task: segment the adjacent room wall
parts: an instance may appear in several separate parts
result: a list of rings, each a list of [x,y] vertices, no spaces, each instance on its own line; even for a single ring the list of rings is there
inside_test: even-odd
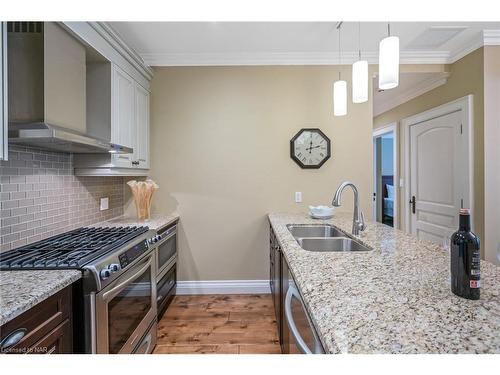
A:
[[[485,124],[484,133],[484,151],[485,159],[484,163],[485,177],[485,235],[483,243],[485,251],[485,259],[500,265],[500,156],[500,46],[486,46],[484,49],[484,120]]]
[[[178,211],[182,217],[179,246],[179,280],[194,280],[268,279],[268,244],[269,238],[267,213],[279,211],[306,213],[309,204],[330,204],[336,189],[343,180],[352,180],[360,188],[362,208],[368,218],[371,210],[372,170],[372,102],[354,105],[349,103],[347,116],[339,118],[333,117],[332,98],[332,86],[338,75],[336,66],[261,66],[257,67],[172,67],[156,68],[152,82],[151,109],[151,146],[152,164],[151,177],[161,186],[153,199],[154,211],[163,212]],[[289,157],[290,139],[303,127],[318,127],[331,139],[332,157],[318,170],[302,170]],[[340,210],[352,212],[352,193],[347,191]],[[303,192],[303,203],[294,203],[294,191]],[[350,78],[350,67],[342,67],[343,78]]]
[[[474,95],[473,102],[474,136],[474,179],[475,183],[474,202],[475,211],[473,215],[475,232],[483,239],[484,229],[484,108],[483,47],[467,55],[449,66],[450,76],[447,83],[432,90],[374,118],[374,128],[382,127],[393,122],[397,122],[405,118],[425,111],[470,94]],[[404,136],[404,129],[400,128],[399,139],[401,152],[399,156],[400,176],[404,176],[404,149],[403,144]],[[400,218],[401,228],[405,228],[405,215],[401,214]],[[400,207],[404,208],[404,194],[400,194]]]

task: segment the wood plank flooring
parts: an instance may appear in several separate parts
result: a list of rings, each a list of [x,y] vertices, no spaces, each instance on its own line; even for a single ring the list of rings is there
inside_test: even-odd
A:
[[[277,354],[281,353],[277,332],[277,328],[271,295],[201,295],[197,296],[176,296],[159,323],[158,330],[158,340],[154,353],[163,354]]]

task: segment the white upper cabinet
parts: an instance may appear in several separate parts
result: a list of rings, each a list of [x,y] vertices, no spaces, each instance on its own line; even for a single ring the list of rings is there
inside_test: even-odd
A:
[[[130,168],[149,169],[149,92],[127,74],[117,67],[113,65],[112,100],[112,111],[111,142],[133,148],[134,152],[131,154],[117,154],[113,155],[113,164],[118,167],[125,168]]]
[[[142,61],[106,24],[89,22],[64,22],[65,27],[84,41],[89,48],[94,50],[87,56],[86,77],[86,106],[87,132],[94,136],[105,140],[109,139],[113,143],[132,148],[134,153],[126,154],[75,154],[73,159],[75,168],[75,175],[126,176],[146,176],[150,167],[149,152],[149,100],[150,96],[149,87],[149,82],[152,77],[152,70],[141,62]]]
[[[112,71],[112,112],[111,129],[111,142],[114,143],[134,148],[134,154],[117,154],[113,155],[113,164],[118,167],[131,168],[136,166],[134,155],[136,146],[135,103],[135,84],[134,80],[119,68],[113,64]]]
[[[149,96],[150,96],[149,92],[140,85],[136,83],[135,86],[135,114],[136,136],[136,143],[134,149],[134,157],[137,168],[149,169],[150,166],[149,161]]]
[[[0,22],[0,160],[7,160],[8,152],[8,136],[7,132],[8,122],[8,115],[7,108],[8,110],[7,99],[8,95],[7,88],[7,37],[6,22]]]

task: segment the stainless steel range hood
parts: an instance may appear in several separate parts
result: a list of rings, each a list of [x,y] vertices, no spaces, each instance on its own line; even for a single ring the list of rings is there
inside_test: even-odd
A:
[[[8,84],[9,94],[8,98],[9,114],[9,143],[28,145],[61,152],[78,153],[133,153],[132,148],[114,144],[107,140],[88,134],[86,120],[86,46],[70,34],[56,22],[9,22],[7,26],[8,32]],[[111,126],[103,123],[102,127]]]
[[[60,152],[75,153],[132,153],[134,149],[111,143],[108,141],[88,136],[78,132],[57,126],[44,123],[18,124],[12,123],[9,126],[9,143],[16,144],[28,145]]]

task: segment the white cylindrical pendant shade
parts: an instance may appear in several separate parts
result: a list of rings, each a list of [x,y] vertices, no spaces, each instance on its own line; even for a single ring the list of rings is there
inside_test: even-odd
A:
[[[390,36],[380,41],[379,48],[379,89],[385,90],[397,87],[399,83],[399,38],[395,36]]]
[[[334,116],[343,116],[347,114],[347,84],[345,80],[334,81],[333,95],[334,99]]]
[[[353,103],[362,103],[368,101],[368,61],[361,60],[354,63],[352,67],[352,99]]]

